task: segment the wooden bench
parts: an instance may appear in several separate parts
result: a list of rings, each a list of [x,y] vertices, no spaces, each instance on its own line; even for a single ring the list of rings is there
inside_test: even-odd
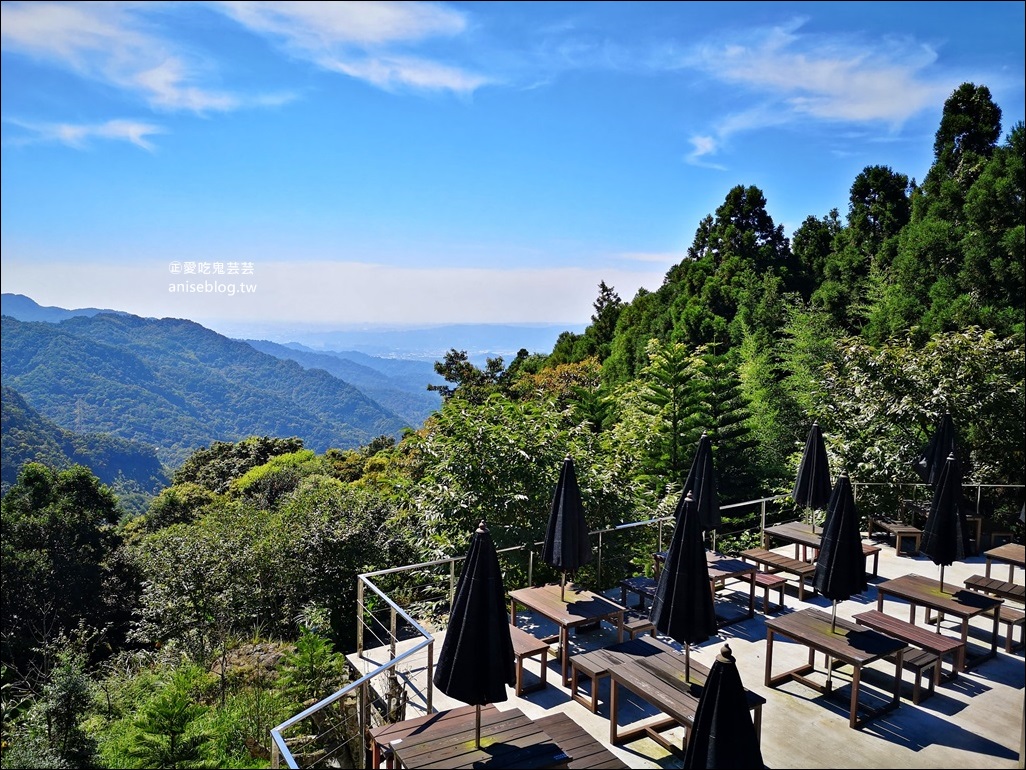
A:
[[[815,564],[792,558],[761,548],[752,548],[744,551],[740,554],[741,558],[755,563],[765,567],[764,571],[772,573],[785,572],[795,575],[798,579],[798,599],[804,601],[805,579],[814,577],[816,568]]]
[[[981,593],[1022,603],[1026,602],[1026,586],[1020,585],[1013,582],[1003,581],[979,575],[973,575],[965,579],[964,584],[965,588]]]
[[[933,655],[933,683],[942,682],[942,662],[945,655],[952,655],[952,671],[949,678],[955,678],[965,665],[966,645],[963,641],[908,622],[876,610],[869,610],[852,616],[857,623],[905,642]],[[923,656],[906,655],[904,662],[909,669],[918,667],[914,699],[918,696],[918,675],[926,664]]]
[[[639,575],[619,581],[621,593],[621,604],[627,606],[627,596],[628,592],[637,594],[639,596],[638,609],[644,609],[646,599],[650,600],[654,599],[656,588],[658,584],[657,580],[643,575]]]
[[[749,582],[754,579],[757,588],[761,587],[763,590],[763,614],[769,614],[771,611],[769,605],[769,592],[774,589],[779,591],[779,599],[775,612],[784,608],[784,590],[788,580],[778,574],[764,571],[759,571],[753,574],[740,575],[739,579]]]
[[[1005,651],[1011,653],[1018,649],[1026,647],[1026,630],[1020,630],[1020,638],[1018,642],[1014,642],[1014,628],[1026,629],[1026,612],[1019,610],[1003,603],[997,607],[999,622],[1007,626],[1005,642]],[[989,615],[993,618],[993,610]]]
[[[571,671],[570,689],[571,698],[593,712],[598,712],[598,692],[600,681],[608,675],[609,669],[613,666],[630,659],[655,655],[661,652],[676,652],[675,648],[654,636],[643,636],[589,652],[572,655],[569,660]],[[590,696],[586,698],[578,692],[582,678],[590,678]],[[692,666],[698,665],[692,661]]]
[[[633,639],[637,636],[650,632],[654,637],[656,633],[655,625],[648,614],[629,610],[624,613],[623,622],[623,630],[627,634],[629,639]]]
[[[922,699],[922,691],[921,686],[924,675],[928,685],[927,698],[935,692],[935,680],[934,671],[940,658],[933,653],[913,647],[906,647],[903,653],[902,663],[904,668],[913,672],[913,683],[912,700],[913,704],[918,705]],[[896,654],[892,654],[885,657],[892,662],[896,659]]]
[[[920,550],[922,531],[914,526],[907,525],[901,522],[880,517],[869,516],[866,536],[872,539],[874,535],[874,530],[880,530],[895,538],[895,551],[899,555],[917,556]],[[913,548],[907,552],[902,550],[902,541],[906,538],[911,538],[913,542]]]
[[[517,696],[542,689],[546,686],[547,664],[547,658],[549,651],[549,643],[534,636],[515,625],[510,624],[510,632],[516,663],[515,692]],[[523,675],[523,663],[525,658],[535,657],[539,657],[540,665],[539,681],[531,685],[525,685]]]
[[[611,752],[569,716],[563,712],[557,712],[534,720],[570,758],[567,767],[571,770],[626,770],[629,766]]]

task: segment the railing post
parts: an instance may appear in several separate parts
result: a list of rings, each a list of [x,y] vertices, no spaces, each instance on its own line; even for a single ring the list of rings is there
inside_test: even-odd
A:
[[[369,700],[367,690],[368,685],[365,681],[358,689],[357,694],[358,701],[357,706],[360,734],[362,743],[364,750],[364,759],[366,767],[370,766],[369,748],[367,744],[367,737],[369,733],[370,726],[369,721]]]
[[[528,587],[533,586],[533,568],[534,552],[532,547],[529,551],[528,579],[527,583]]]
[[[427,680],[426,713],[433,713],[433,691],[434,687],[433,683],[434,639],[432,638],[427,647]]]
[[[365,590],[362,578],[357,577],[357,635],[357,655],[362,657],[364,646],[364,623],[363,619]]]
[[[602,568],[603,540],[603,534],[600,530],[598,534],[599,538],[598,549],[598,557],[597,576],[596,580],[598,588],[601,588],[602,584],[601,580]]]
[[[271,743],[271,754],[270,761],[272,770],[279,770],[280,766],[280,753],[276,741],[272,740]]]
[[[397,614],[395,608],[391,606],[390,611],[390,659],[394,659],[396,656],[396,642],[397,620]]]
[[[449,593],[450,607],[454,601],[455,581],[456,583],[455,570],[455,561],[450,559],[449,566],[449,576],[450,582]]]

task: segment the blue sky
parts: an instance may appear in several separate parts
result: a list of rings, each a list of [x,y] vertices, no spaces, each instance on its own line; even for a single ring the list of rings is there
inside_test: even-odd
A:
[[[946,98],[964,81],[987,86],[1003,114],[1004,132],[1024,117],[1024,2],[609,2],[341,3],[299,2],[2,3],[2,187],[2,291],[26,294],[45,306],[113,308],[149,316],[187,317],[217,328],[276,323],[322,325],[477,323],[587,324],[600,280],[629,301],[640,287],[656,290],[668,268],[682,259],[703,216],[713,214],[733,186],[755,185],[765,192],[768,212],[789,237],[806,217],[846,211],[850,185],[864,167],[881,164],[921,181],[932,161],[932,144]]]

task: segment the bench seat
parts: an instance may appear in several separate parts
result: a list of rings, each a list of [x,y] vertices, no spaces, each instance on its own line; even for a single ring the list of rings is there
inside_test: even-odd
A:
[[[960,639],[945,635],[924,627],[910,623],[877,610],[869,610],[851,616],[857,623],[912,645],[935,656],[934,682],[940,683],[942,679],[942,661],[945,655],[952,655],[952,670],[950,678],[954,678],[965,666],[966,644]]]
[[[640,636],[640,637],[589,652],[572,655],[569,660],[571,671],[571,698],[593,712],[598,712],[598,691],[600,680],[608,676],[610,667],[629,659],[655,655],[661,652],[676,652],[675,648],[654,636]],[[590,678],[590,696],[586,697],[578,693],[582,678]],[[693,667],[698,664],[692,662]]]
[[[517,696],[545,688],[547,671],[547,658],[549,651],[549,643],[534,636],[515,625],[510,624],[510,634],[513,645],[516,664],[515,691]],[[523,666],[524,658],[538,657],[540,664],[540,674],[537,682],[530,685],[524,685]]]
[[[979,575],[973,575],[965,579],[964,584],[965,588],[978,592],[1022,603],[1026,602],[1026,586],[1020,585],[1013,582],[1003,581]]]
[[[759,571],[751,574],[740,575],[739,579],[750,582],[754,579],[756,587],[763,589],[763,615],[771,613],[769,602],[769,591],[774,590],[779,591],[779,598],[775,612],[784,608],[784,590],[787,583],[787,579],[778,574],[764,571]]]
[[[913,681],[912,702],[917,706],[923,698],[921,685],[924,675],[928,685],[926,698],[935,692],[935,677],[933,671],[941,658],[933,653],[913,647],[906,647],[903,653],[902,667],[913,672]],[[896,654],[891,654],[885,658],[893,662]]]
[[[998,612],[999,623],[1005,624],[1007,628],[1005,640],[1005,651],[1011,653],[1026,646],[1026,612],[1012,607],[1003,603],[995,608]],[[1020,637],[1017,643],[1014,639],[1014,628],[1020,628]],[[993,618],[993,609],[989,614]]]
[[[815,564],[792,558],[783,555],[763,548],[752,548],[744,551],[740,554],[741,558],[763,566],[768,573],[784,572],[798,576],[798,599],[804,601],[806,578],[813,579],[816,569]]]
[[[871,540],[874,536],[874,530],[879,530],[895,538],[895,550],[898,555],[917,556],[920,550],[922,530],[902,522],[879,517],[869,516],[867,535]],[[911,538],[914,546],[908,551],[902,551],[902,541],[906,538]]]

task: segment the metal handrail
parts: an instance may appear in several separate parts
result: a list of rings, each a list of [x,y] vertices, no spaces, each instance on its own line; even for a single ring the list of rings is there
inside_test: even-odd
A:
[[[390,659],[362,677],[272,729],[271,767],[278,770],[281,757],[288,767],[298,770],[298,766],[282,735],[285,730],[344,697],[355,690],[361,693],[360,718],[360,735],[364,735],[367,725],[367,689],[372,679],[389,671],[420,650],[428,649],[426,709],[430,714],[433,707],[433,635],[429,632],[374,584],[373,578],[443,565],[449,565],[450,601],[455,589],[456,577],[455,565],[467,557],[459,556],[357,574],[357,653],[363,657],[365,589],[367,586],[384,601],[390,610]],[[599,580],[601,576],[602,535],[644,526],[658,525],[658,549],[663,550],[663,525],[674,519],[673,514],[635,522],[629,522],[590,532],[589,536],[599,536]],[[766,529],[767,503],[790,499],[790,495],[783,494],[720,506],[721,511],[758,505],[760,509],[760,532]],[[396,623],[399,618],[410,625],[422,639],[406,651],[396,656]],[[497,554],[512,553],[529,549],[528,584],[532,582],[534,551],[545,542],[540,541],[529,544],[498,549]],[[876,482],[853,482],[853,486],[930,486],[923,483]],[[1025,488],[1024,484],[963,484],[977,487],[977,502],[981,500],[981,488]]]

